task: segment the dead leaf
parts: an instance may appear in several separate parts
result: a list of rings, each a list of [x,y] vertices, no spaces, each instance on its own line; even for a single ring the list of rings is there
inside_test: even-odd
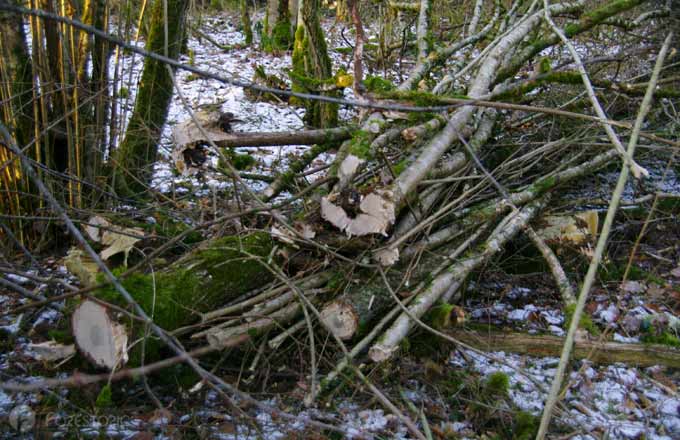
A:
[[[100,242],[104,231],[98,226],[106,227],[110,227],[111,224],[104,218],[100,216],[92,216],[88,221],[88,225],[84,228],[86,233],[90,238],[92,240],[96,242]]]
[[[680,278],[680,266],[678,266],[678,267],[670,271],[670,273],[673,277]]]
[[[620,286],[620,287],[624,292],[637,294],[642,293],[645,291],[646,287],[644,283],[637,281],[627,281]]]
[[[99,270],[99,268],[93,260],[81,250],[77,248],[71,248],[64,260],[64,263],[68,271],[77,277],[83,287],[88,287],[96,285],[96,276]]]
[[[137,242],[142,239],[137,236],[144,236],[144,231],[140,228],[126,228],[119,231],[120,232],[106,231],[103,233],[101,243],[108,246],[108,247],[101,252],[100,255],[103,260],[107,260],[112,256],[121,252],[124,252],[124,265],[127,266],[127,260],[129,253]]]
[[[650,283],[649,288],[648,286],[647,292],[648,296],[652,299],[662,299],[666,296],[667,292],[665,288],[655,283]]]
[[[550,240],[569,241],[575,244],[580,244],[586,241],[588,237],[593,237],[597,234],[598,222],[598,215],[597,211],[585,211],[573,215],[551,216],[542,217],[546,225],[537,231],[538,235],[545,240],[552,241]]]
[[[383,266],[386,267],[391,266],[399,260],[399,252],[398,248],[385,248],[377,251],[374,254],[375,259]]]
[[[75,355],[75,346],[72,344],[68,345],[60,344],[53,340],[35,344],[31,343],[27,344],[27,347],[30,351],[30,355],[37,360],[42,361],[54,361],[63,359]]]

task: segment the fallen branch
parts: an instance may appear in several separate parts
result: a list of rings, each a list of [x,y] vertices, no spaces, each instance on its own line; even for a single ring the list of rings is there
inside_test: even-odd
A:
[[[587,359],[593,362],[602,364],[625,363],[642,367],[661,365],[672,368],[680,368],[680,351],[672,347],[654,344],[635,344],[581,340],[576,340],[573,353],[575,359]],[[510,333],[498,330],[471,331],[462,329],[445,331],[453,338],[459,340],[481,350],[490,351],[503,351],[540,357],[551,356],[559,356],[565,342],[564,338],[548,335],[529,335],[521,333]]]

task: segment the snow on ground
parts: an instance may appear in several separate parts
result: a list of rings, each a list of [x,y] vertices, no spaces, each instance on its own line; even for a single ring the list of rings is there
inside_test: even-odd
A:
[[[192,33],[187,43],[188,55],[181,55],[180,62],[192,65],[202,70],[239,81],[251,82],[256,66],[263,66],[267,74],[273,74],[288,82],[287,70],[291,64],[291,53],[275,55],[265,53],[259,50],[257,41],[252,47],[241,47],[244,41],[242,33],[237,30],[237,19],[227,15],[202,17],[201,29],[219,44],[231,48],[226,50]],[[291,131],[303,129],[304,109],[291,107],[285,103],[253,102],[246,97],[242,88],[234,86],[212,79],[206,79],[182,69],[176,71],[176,77],[179,87],[191,110],[196,111],[206,105],[217,105],[222,112],[231,112],[243,121],[234,126],[235,132]],[[179,94],[175,93],[169,108],[167,122],[163,130],[159,151],[162,157],[155,167],[152,186],[163,192],[187,193],[189,189],[176,187],[189,184],[195,187],[202,187],[195,178],[185,178],[176,176],[169,158],[173,145],[171,133],[174,125],[189,118],[189,112]],[[116,85],[114,94],[124,112],[120,119],[124,127],[134,107],[135,89],[141,75],[144,60],[139,56],[121,54],[118,65],[112,65],[110,74],[112,79],[117,68],[117,77],[123,80]],[[297,145],[234,149],[239,152],[246,152],[257,158],[257,164],[253,172],[280,170],[291,158],[303,153],[310,147]],[[223,175],[206,176],[205,183],[210,190],[220,190],[231,184]],[[349,55],[330,50],[330,55],[336,68],[349,68]],[[330,41],[329,48],[346,47],[336,31],[329,30],[327,37]],[[347,120],[355,114],[356,110],[340,107],[340,118]],[[264,189],[264,183],[250,180],[251,187],[256,190]],[[326,162],[332,155],[321,155],[317,163]],[[345,98],[353,98],[352,89],[345,89]],[[217,156],[212,156],[212,165],[217,165]],[[331,28],[331,21],[324,23],[326,29]],[[137,42],[138,46],[143,47],[143,42]],[[205,187],[198,191],[206,192]]]
[[[667,439],[680,438],[680,400],[675,393],[649,378],[655,367],[640,370],[621,364],[605,366],[595,366],[585,361],[575,362],[575,366],[568,377],[569,387],[563,403],[568,413],[556,412],[555,421],[583,432],[582,439],[610,438],[623,439]],[[499,352],[489,354],[504,363],[497,362],[472,351],[464,350],[465,356],[472,361],[468,363],[458,351],[453,354],[449,364],[456,368],[470,367],[486,376],[498,371],[508,374],[510,381],[510,398],[521,409],[536,414],[540,414],[558,364],[559,358],[537,358]],[[536,382],[542,385],[542,389],[537,386]]]

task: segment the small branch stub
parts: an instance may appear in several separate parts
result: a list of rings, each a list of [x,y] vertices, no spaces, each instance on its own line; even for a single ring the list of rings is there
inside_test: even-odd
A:
[[[72,316],[72,327],[77,346],[83,355],[92,363],[98,367],[112,370],[125,364],[128,360],[127,351],[127,343],[128,337],[124,325],[116,322],[111,318],[107,309],[94,301],[86,300],[77,307]]]

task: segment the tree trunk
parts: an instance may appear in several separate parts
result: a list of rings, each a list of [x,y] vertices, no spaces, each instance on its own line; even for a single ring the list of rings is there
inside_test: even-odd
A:
[[[164,62],[146,58],[134,109],[123,140],[113,155],[113,167],[115,171],[113,177],[114,186],[120,195],[137,196],[145,190],[151,178],[153,165],[156,160],[159,140],[173,93],[173,84]],[[189,2],[185,0],[167,0],[167,18],[163,6],[165,2],[156,0],[153,7],[150,32],[145,49],[176,59],[179,56],[185,30],[185,14]],[[167,20],[167,49],[165,45],[165,28]]]
[[[298,2],[286,0],[267,0],[267,5],[262,40],[262,46],[265,51],[272,52],[285,51],[291,49],[293,42],[293,25],[291,21],[291,17],[295,17],[297,12],[295,6]]]
[[[252,29],[248,7],[248,0],[240,0],[239,4],[241,16],[241,21],[245,38],[245,44],[249,46],[252,44],[253,36]]]
[[[320,89],[323,84],[334,84],[331,61],[328,55],[324,34],[319,21],[320,0],[300,0],[299,15],[293,52],[291,78],[293,85],[292,89],[299,92],[314,93]],[[313,127],[327,128],[337,125],[338,111],[337,104],[305,100],[304,104],[306,109],[305,118],[306,124]],[[337,96],[337,92],[324,92],[328,96]]]

